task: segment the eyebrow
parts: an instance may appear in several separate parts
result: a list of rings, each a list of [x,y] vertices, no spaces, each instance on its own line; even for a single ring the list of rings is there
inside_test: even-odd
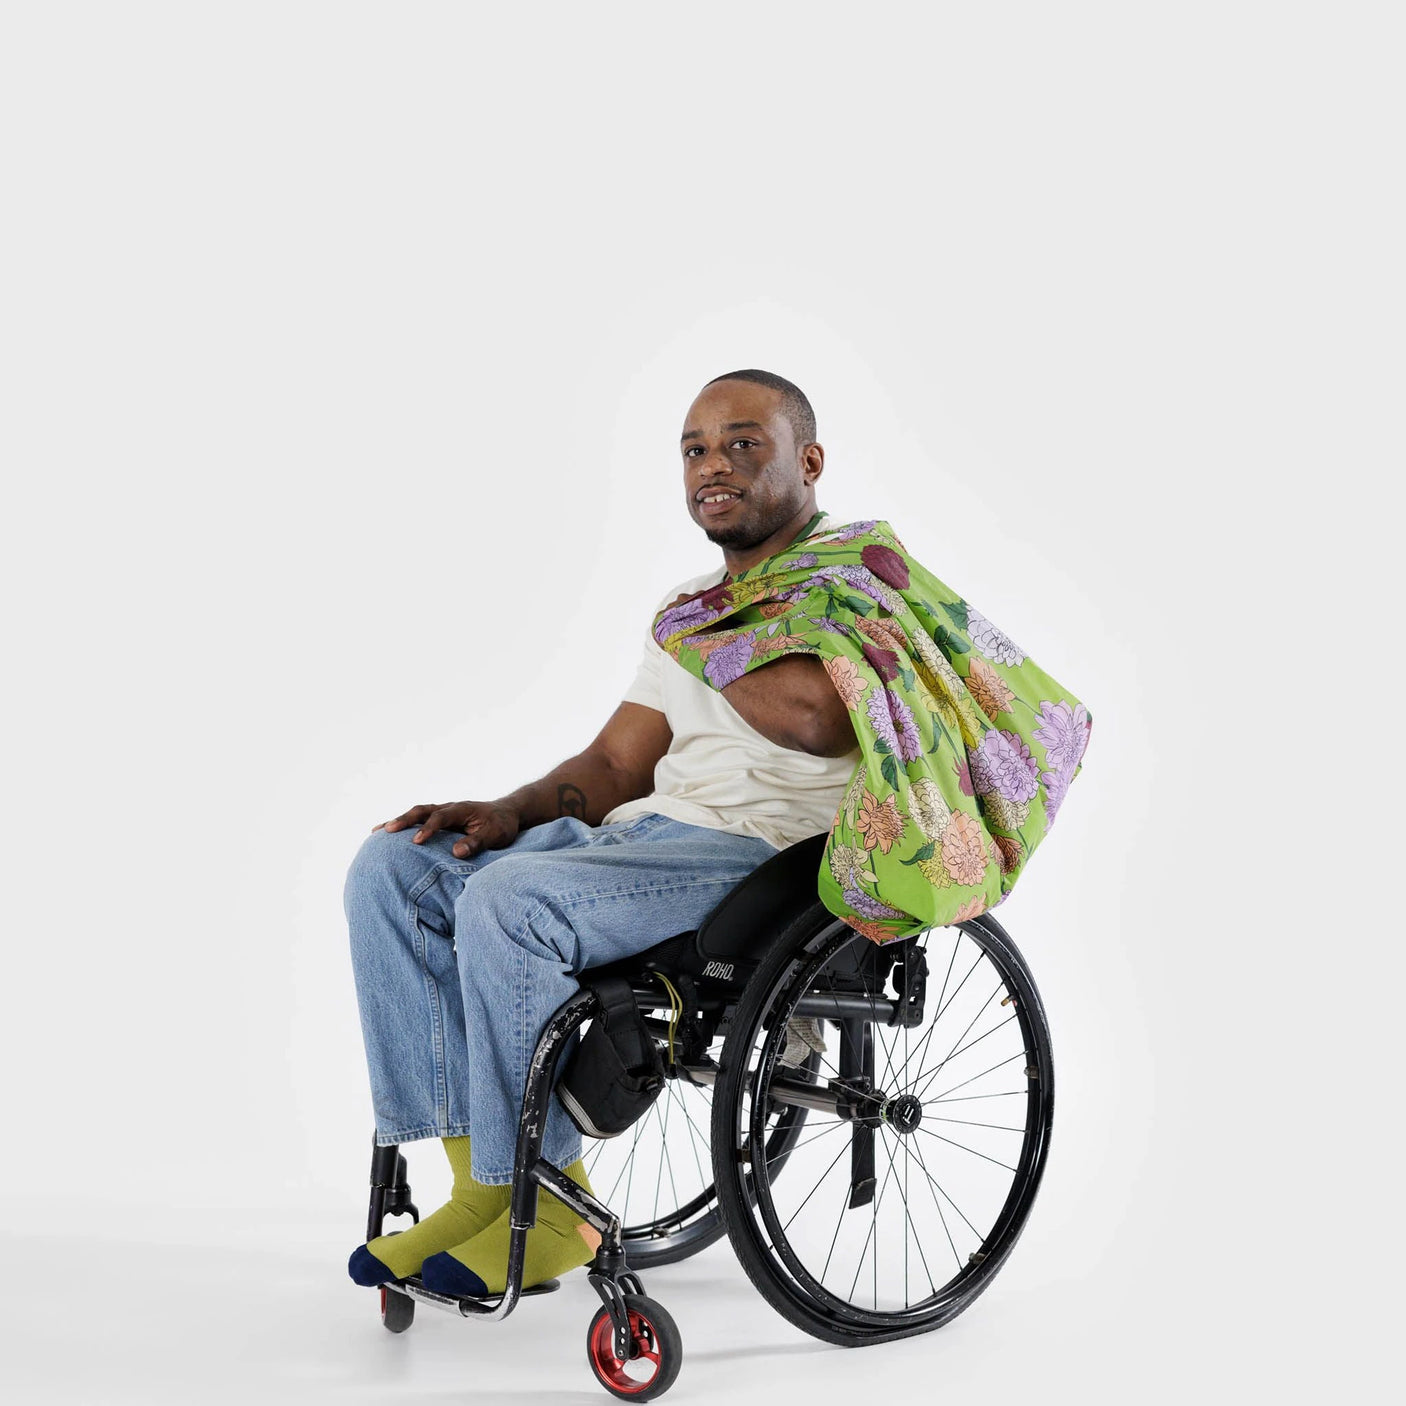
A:
[[[723,428],[729,431],[747,428],[762,430],[765,428],[759,422],[747,420],[727,423]],[[687,429],[681,437],[681,441],[693,438],[702,438],[702,431],[695,429]]]

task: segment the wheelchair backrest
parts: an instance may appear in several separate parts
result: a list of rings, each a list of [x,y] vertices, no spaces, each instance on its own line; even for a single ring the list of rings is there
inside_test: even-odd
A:
[[[753,970],[766,954],[771,944],[802,911],[818,902],[817,871],[829,832],[822,832],[789,846],[766,860],[729,892],[698,928],[695,937],[696,951],[705,973],[730,982],[741,981],[725,968],[740,965]]]

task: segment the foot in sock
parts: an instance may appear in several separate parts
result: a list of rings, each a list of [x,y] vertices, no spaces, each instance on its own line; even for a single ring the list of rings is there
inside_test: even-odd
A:
[[[476,1297],[504,1292],[511,1234],[510,1211],[504,1211],[494,1222],[467,1241],[425,1259],[420,1276],[425,1287],[431,1291],[453,1297]],[[573,1210],[549,1192],[539,1191],[536,1224],[527,1232],[522,1284],[525,1289],[591,1262],[602,1237]],[[564,1172],[587,1191],[592,1191],[580,1159]]]
[[[353,1252],[348,1264],[348,1273],[357,1284],[371,1286],[417,1274],[427,1257],[470,1239],[495,1221],[509,1206],[511,1187],[480,1184],[472,1178],[470,1170],[470,1140],[467,1136],[442,1139],[455,1178],[450,1199],[444,1206],[404,1232],[376,1237]]]

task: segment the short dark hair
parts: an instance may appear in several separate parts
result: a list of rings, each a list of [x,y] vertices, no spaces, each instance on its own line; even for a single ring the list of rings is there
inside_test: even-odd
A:
[[[816,423],[813,409],[806,395],[792,382],[774,373],[757,369],[736,370],[714,378],[708,385],[727,380],[745,381],[760,384],[780,392],[782,397],[782,410],[789,422],[798,448],[816,440]]]

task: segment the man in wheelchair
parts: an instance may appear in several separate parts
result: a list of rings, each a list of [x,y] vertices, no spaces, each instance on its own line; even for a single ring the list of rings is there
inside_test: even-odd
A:
[[[817,656],[783,654],[718,689],[678,668],[647,630],[643,660],[624,700],[588,747],[538,780],[496,800],[416,806],[373,830],[350,867],[344,897],[379,1146],[439,1137],[454,1173],[451,1200],[407,1231],[375,1238],[352,1253],[348,1272],[368,1287],[418,1274],[426,1290],[456,1298],[503,1292],[510,1236],[509,1200],[524,1089],[534,1048],[548,1019],[577,988],[581,971],[619,961],[698,925],[745,876],[778,851],[829,828],[860,755],[847,708]],[[810,403],[794,384],[768,372],[745,369],[705,385],[687,413],[681,443],[684,496],[690,516],[722,551],[723,565],[681,582],[661,599],[660,609],[716,586],[827,527],[814,499],[824,460]],[[529,1288],[591,1261],[601,1236],[555,1196],[547,1196],[527,1237],[522,1287]],[[579,1132],[555,1097],[545,1120],[541,1156],[588,1190]]]

